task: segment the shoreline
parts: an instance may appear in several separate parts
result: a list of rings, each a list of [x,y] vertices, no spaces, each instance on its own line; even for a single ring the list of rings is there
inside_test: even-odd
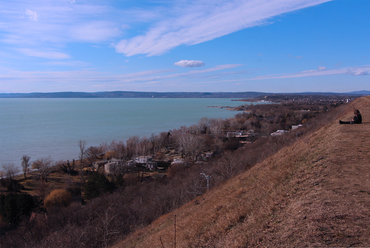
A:
[[[86,140],[88,146],[97,146],[103,143],[108,143],[114,140],[126,142],[129,137],[136,136],[142,138],[179,128],[183,126],[190,126],[198,123],[201,118],[205,117],[210,118],[223,119],[232,117],[236,114],[226,109],[208,108],[206,106],[222,106],[229,105],[231,99],[174,99],[155,101],[148,99],[98,99],[79,99],[75,100],[67,99],[45,99],[41,101],[32,101],[21,99],[12,99],[14,108],[4,109],[4,130],[1,134],[0,153],[1,160],[0,165],[4,164],[13,163],[20,169],[20,157],[28,154],[32,160],[49,156],[55,161],[67,158],[78,159],[78,140]],[[84,113],[81,117],[80,111]]]

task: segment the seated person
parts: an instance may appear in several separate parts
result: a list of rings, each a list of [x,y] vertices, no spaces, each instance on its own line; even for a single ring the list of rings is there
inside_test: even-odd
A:
[[[342,124],[358,124],[362,123],[362,117],[359,110],[357,108],[354,112],[355,116],[354,117],[351,121],[347,121],[347,122],[339,120],[339,123]]]

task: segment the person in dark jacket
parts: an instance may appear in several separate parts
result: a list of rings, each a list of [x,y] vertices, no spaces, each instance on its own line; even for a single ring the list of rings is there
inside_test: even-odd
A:
[[[359,110],[357,108],[354,112],[355,116],[354,117],[351,121],[347,121],[347,122],[339,120],[339,123],[342,124],[361,124],[362,122],[362,117]]]

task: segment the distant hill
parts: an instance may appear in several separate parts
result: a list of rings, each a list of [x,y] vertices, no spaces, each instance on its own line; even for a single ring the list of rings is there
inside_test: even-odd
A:
[[[347,105],[345,111],[331,116],[332,120],[322,124],[322,128],[281,150],[244,173],[233,178],[221,185],[200,196],[195,200],[172,212],[159,218],[149,226],[137,231],[118,243],[114,247],[174,247],[175,236],[177,247],[353,247],[370,247],[370,230],[368,226],[370,219],[370,172],[369,168],[370,152],[369,140],[370,136],[370,97],[362,97]],[[337,118],[348,119],[352,118],[354,108],[360,109],[364,123],[357,125],[339,125]]]
[[[146,92],[124,91],[113,91],[111,92],[95,92],[91,93],[87,92],[59,92],[43,93],[39,92],[33,93],[0,93],[0,98],[244,98],[253,98],[261,96],[270,95],[289,95],[293,94],[298,95],[298,94],[309,95],[370,95],[370,91],[358,91],[346,93],[318,92],[290,93],[275,93],[253,92]]]
[[[361,91],[354,91],[349,93],[352,94],[363,95],[365,95],[363,96],[370,95],[370,91],[363,90]]]
[[[145,92],[123,91],[114,91],[112,92],[96,92],[92,93],[82,92],[66,92],[44,93],[0,93],[0,98],[250,98],[257,97],[263,95],[267,95],[270,93],[256,92],[212,92],[214,93],[206,92]]]

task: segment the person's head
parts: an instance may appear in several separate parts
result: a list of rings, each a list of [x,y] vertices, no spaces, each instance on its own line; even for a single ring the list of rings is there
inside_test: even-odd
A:
[[[357,108],[354,112],[355,116],[356,115],[360,114],[360,112]]]

